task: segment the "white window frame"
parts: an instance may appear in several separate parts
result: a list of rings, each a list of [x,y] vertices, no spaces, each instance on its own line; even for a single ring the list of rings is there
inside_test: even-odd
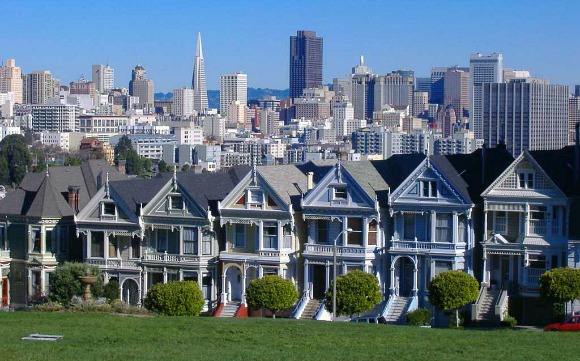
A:
[[[117,208],[114,202],[101,202],[101,216],[108,217],[117,217]],[[108,205],[112,205],[114,209],[114,211],[111,215],[111,213],[107,213],[105,212],[107,204]]]
[[[347,187],[346,185],[344,186],[336,186],[332,187],[332,200],[335,201],[348,201],[348,194]]]
[[[234,238],[232,244],[233,248],[245,248],[246,246],[247,232],[247,228],[245,224],[234,224],[234,228],[233,232],[234,234]],[[238,236],[243,234],[243,238],[241,242],[238,240]],[[238,232],[238,227],[243,227],[243,232]]]
[[[518,189],[534,189],[536,180],[535,173],[533,170],[518,170],[517,173],[517,185]]]
[[[420,180],[419,184],[420,188],[420,196],[423,198],[437,198],[438,196],[437,182],[436,180],[428,179],[423,179],[425,180]],[[425,188],[425,184],[427,187],[427,194],[425,194]]]

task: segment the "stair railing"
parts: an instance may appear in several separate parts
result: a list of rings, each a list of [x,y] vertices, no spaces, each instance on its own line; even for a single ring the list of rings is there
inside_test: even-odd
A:
[[[483,299],[485,296],[487,289],[484,283],[482,283],[479,292],[477,299],[475,303],[471,305],[471,319],[472,321],[476,321],[478,317],[479,310],[480,304]]]
[[[508,293],[507,289],[503,288],[502,288],[500,292],[500,294],[495,304],[495,316],[501,321],[503,321],[505,316],[508,315],[508,299],[509,301]]]
[[[299,319],[301,316],[309,300],[309,293],[307,289],[303,293],[301,298],[297,304],[290,318],[297,319]]]
[[[392,294],[390,294],[388,299],[383,310],[381,315],[386,319],[387,316],[394,301],[395,296]]]

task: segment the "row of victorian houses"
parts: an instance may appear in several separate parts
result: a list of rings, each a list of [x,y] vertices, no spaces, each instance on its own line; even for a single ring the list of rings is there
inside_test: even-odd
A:
[[[0,258],[2,306],[24,306],[32,296],[48,293],[51,273],[60,261],[77,260],[99,267],[106,282],[114,278],[119,282],[123,301],[139,305],[153,283],[195,279],[202,289],[207,308],[225,314],[246,314],[245,290],[251,280],[273,274],[292,280],[302,296],[291,314],[297,318],[329,318],[321,301],[332,280],[334,266],[339,275],[357,269],[376,275],[385,298],[373,311],[395,322],[405,311],[429,306],[426,285],[432,277],[446,270],[461,270],[473,275],[481,282],[480,296],[470,312],[473,320],[500,319],[508,309],[521,323],[543,323],[551,316],[538,295],[538,278],[545,270],[566,265],[580,269],[578,219],[579,173],[577,148],[569,147],[552,151],[525,152],[515,159],[501,146],[493,149],[481,149],[471,154],[446,156],[396,155],[381,161],[339,162],[311,162],[301,165],[237,167],[218,173],[197,174],[190,172],[163,174],[153,179],[128,179],[106,163],[94,160],[77,167],[50,167],[47,173],[27,174],[20,187],[0,202]],[[333,264],[333,251],[337,253],[337,264]]]

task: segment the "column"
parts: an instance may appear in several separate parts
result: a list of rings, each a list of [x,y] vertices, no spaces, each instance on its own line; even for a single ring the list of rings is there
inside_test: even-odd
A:
[[[395,295],[395,268],[392,262],[392,258],[391,260],[390,275],[390,295]]]
[[[305,260],[304,263],[303,282],[303,291],[305,292],[309,292],[309,286],[308,288],[309,282],[309,264],[308,260]]]
[[[364,248],[367,248],[368,246],[368,225],[369,219],[365,218],[362,218],[362,233],[363,231],[362,238],[362,243]],[[377,225],[377,231],[378,229],[378,223]],[[378,244],[378,239],[377,242]]]
[[[452,212],[452,243],[457,243],[458,241],[458,215],[456,211]]]
[[[283,248],[284,239],[283,234],[283,227],[282,222],[278,221],[277,224],[277,250],[282,250]]]
[[[524,221],[524,236],[528,236],[529,234],[529,217],[530,207],[528,203],[525,204]]]
[[[330,265],[328,260],[326,260],[325,263],[325,290],[329,290],[328,289],[330,286]],[[334,268],[334,265],[333,266]]]
[[[225,305],[227,302],[226,282],[226,273],[227,269],[226,267],[223,271],[222,278],[222,285],[221,300],[219,301]]]
[[[144,298],[146,295],[148,288],[147,286],[148,282],[148,277],[147,268],[145,267],[143,271],[143,284],[142,289],[143,291],[141,295],[141,298]]]
[[[45,281],[46,273],[43,266],[42,266],[39,272],[40,272],[40,293],[44,295],[45,293],[45,286],[46,282]]]
[[[45,231],[45,227],[41,226],[40,229],[40,234],[41,238],[40,243],[40,253],[43,254],[45,253],[45,249],[46,249],[45,245],[46,239]]]
[[[243,263],[242,266],[242,290],[241,303],[247,306],[245,297],[246,293],[246,281],[247,267],[246,263]]]
[[[413,290],[412,290],[414,298],[415,297],[417,297],[418,293],[418,265],[417,267],[418,260],[416,257],[414,261],[413,280]]]
[[[435,211],[431,211],[431,220],[430,224],[431,232],[431,242],[435,242],[436,240],[436,213]]]
[[[263,248],[263,221],[259,221],[258,226],[259,227],[258,230],[258,250],[262,250]]]
[[[103,241],[104,251],[103,251],[104,258],[106,261],[109,257],[109,236],[108,232],[103,232]]]
[[[488,212],[486,208],[484,211],[484,226],[483,231],[484,229],[483,236],[483,240],[481,241],[485,242],[487,237],[488,227]]]
[[[86,235],[84,244],[83,249],[85,253],[87,259],[91,257],[91,231],[87,231],[87,235]]]
[[[179,241],[178,239],[179,245],[179,255],[183,255],[183,246],[184,238],[183,234],[184,232],[184,228],[185,227],[181,226],[179,228]],[[199,235],[199,231],[197,228],[196,230],[198,233],[198,240],[200,239]],[[198,246],[200,242],[201,241],[198,241]],[[198,252],[198,254],[202,254],[200,253]]]

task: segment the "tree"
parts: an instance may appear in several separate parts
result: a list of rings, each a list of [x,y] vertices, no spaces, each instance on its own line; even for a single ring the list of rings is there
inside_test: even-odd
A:
[[[158,283],[149,289],[147,296],[144,302],[144,306],[149,310],[170,316],[198,316],[202,309],[204,304],[203,296],[200,288],[196,282],[192,281],[182,281],[180,282],[170,282],[166,284]]]
[[[50,292],[49,299],[65,305],[69,304],[73,296],[82,296],[84,292],[84,287],[78,278],[81,276],[85,276],[88,268],[93,276],[98,276],[99,272],[98,268],[81,263],[73,262],[65,262],[65,263],[56,267],[55,271],[51,273],[50,284]],[[91,291],[93,296],[100,297],[103,293],[103,283],[101,278],[99,277],[96,282],[91,285]]]
[[[439,309],[446,311],[455,310],[456,322],[456,327],[459,327],[459,308],[468,303],[476,301],[479,290],[479,285],[476,279],[472,276],[462,271],[456,270],[442,272],[431,279],[428,284],[429,298],[429,302]]]
[[[104,286],[103,291],[103,295],[106,299],[108,303],[111,303],[116,300],[120,299],[120,286],[118,281],[114,279],[112,279]]]
[[[380,302],[382,298],[378,281],[374,275],[359,270],[355,270],[343,275],[337,277],[336,284],[336,314],[349,316],[351,317],[355,314],[360,314],[370,309]],[[325,303],[325,309],[332,313],[333,302],[332,301],[332,284],[326,292]]]
[[[542,297],[553,302],[564,302],[566,307],[566,302],[572,302],[573,300],[580,299],[580,270],[566,267],[550,269],[541,275],[539,281],[539,292]]]
[[[142,173],[143,169],[143,163],[141,158],[138,154],[134,149],[131,149],[125,153],[125,159],[126,161],[125,166],[126,172],[127,174],[131,174],[138,175]]]
[[[115,157],[118,158],[125,158],[125,154],[130,150],[134,150],[131,142],[128,136],[127,135],[123,135],[119,140],[117,144],[114,149]]]
[[[161,160],[158,164],[158,172],[162,173],[167,172],[167,163],[163,160]]]
[[[4,183],[12,183],[16,186],[21,182],[25,175],[27,170],[31,167],[32,162],[32,158],[26,144],[25,139],[22,135],[13,134],[5,137],[0,143],[0,159],[5,159],[6,163],[0,163],[0,173],[5,176],[0,176]]]
[[[182,166],[181,171],[186,172],[190,170],[191,168],[192,167],[188,164],[186,164]]]
[[[80,155],[76,154],[69,154],[65,160],[64,163],[65,166],[78,166],[82,165],[82,161]]]
[[[142,157],[142,167],[145,172],[149,172],[151,170],[152,166],[152,161],[148,158]]]
[[[276,275],[269,275],[259,279],[252,280],[246,291],[246,300],[249,306],[253,308],[264,308],[272,312],[275,319],[276,312],[289,308],[297,301],[298,295],[296,290],[291,280],[282,278]]]

